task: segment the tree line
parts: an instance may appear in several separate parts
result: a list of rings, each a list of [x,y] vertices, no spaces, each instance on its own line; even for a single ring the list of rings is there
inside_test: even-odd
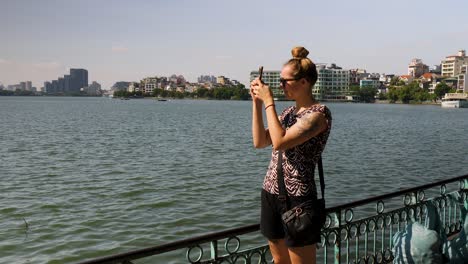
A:
[[[364,102],[374,102],[377,97],[380,100],[388,100],[392,103],[398,102],[407,103],[413,102],[420,103],[430,101],[434,102],[441,99],[446,93],[454,93],[456,90],[444,82],[437,84],[433,94],[429,93],[429,88],[422,88],[418,82],[414,81],[408,84],[401,81],[396,82],[391,82],[387,93],[378,93],[377,89],[372,87],[361,87],[357,85],[350,86],[350,94],[359,97],[359,101]]]
[[[378,99],[388,100],[393,103],[399,101],[403,103],[417,102],[418,103],[429,101],[435,101],[439,100],[447,93],[452,92],[456,92],[456,90],[448,85],[444,82],[437,84],[435,88],[434,93],[429,93],[429,89],[425,88],[421,88],[418,82],[414,81],[406,85],[398,86],[390,86],[387,94],[380,94]]]
[[[158,88],[153,90],[152,93],[144,93],[140,91],[135,92],[121,91],[114,91],[114,97],[150,97],[171,98],[175,98],[179,99],[190,98],[192,99],[197,98],[207,99],[228,100],[248,100],[250,97],[249,90],[245,89],[244,85],[241,84],[236,86],[225,86],[217,88],[211,89],[203,88],[199,88],[192,93],[188,92],[184,92],[169,90],[160,89]]]
[[[7,90],[0,90],[0,96],[35,96],[36,94],[36,93],[32,91],[18,90],[13,91]]]

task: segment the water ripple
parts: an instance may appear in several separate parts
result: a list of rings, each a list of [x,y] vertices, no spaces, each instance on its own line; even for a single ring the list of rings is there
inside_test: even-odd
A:
[[[259,222],[260,190],[271,152],[270,148],[253,150],[250,135],[250,102],[190,101],[171,101],[163,104],[150,100],[136,100],[124,101],[101,98],[81,98],[17,97],[13,98],[0,98],[2,132],[0,136],[0,169],[2,180],[0,195],[0,263],[67,263],[150,246],[211,232]],[[333,129],[324,156],[324,162],[327,185],[327,205],[333,205],[401,189],[448,177],[466,174],[468,163],[467,109],[442,109],[436,106],[377,105],[368,104],[328,104],[334,116]],[[184,252],[170,253],[162,263],[178,263],[174,254],[179,254],[182,260]],[[277,108],[284,109],[289,103],[280,101]],[[257,237],[251,241],[264,241]]]

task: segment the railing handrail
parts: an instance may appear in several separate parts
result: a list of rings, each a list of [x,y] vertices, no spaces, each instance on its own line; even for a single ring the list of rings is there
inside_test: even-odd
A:
[[[210,233],[203,235],[164,244],[131,251],[85,261],[77,263],[80,264],[91,264],[118,263],[122,263],[126,260],[132,260],[159,254],[179,249],[185,248],[220,239],[244,234],[254,232],[260,230],[260,224],[253,224],[250,225],[229,229],[223,231]],[[437,186],[458,181],[468,178],[468,174],[456,177],[406,189],[386,194],[360,200],[336,206],[330,207],[326,209],[327,213],[355,207],[373,202],[389,199],[404,194],[427,189]]]
[[[160,245],[127,252],[104,257],[99,258],[87,261],[81,262],[78,264],[107,263],[114,263],[121,262],[125,260],[131,260],[150,256],[170,251],[193,246],[207,242],[237,235],[240,235],[257,231],[261,228],[259,224],[250,225],[229,229],[223,231],[211,233],[190,238],[176,241]]]
[[[382,195],[372,197],[340,205],[327,208],[326,212],[332,212],[343,209],[348,208],[352,208],[358,206],[363,205],[367,203],[390,199],[404,194],[413,192],[432,188],[436,186],[443,185],[449,183],[455,182],[463,179],[468,178],[468,174],[445,180],[442,180],[435,182],[423,185],[402,190]]]

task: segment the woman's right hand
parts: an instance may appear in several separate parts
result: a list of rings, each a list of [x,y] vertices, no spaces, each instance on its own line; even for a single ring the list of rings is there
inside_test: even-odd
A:
[[[256,95],[254,92],[254,86],[256,86],[258,81],[258,78],[257,78],[251,82],[250,85],[250,94],[252,98],[253,103],[258,104],[262,105],[261,104],[263,103],[261,99],[257,96]]]

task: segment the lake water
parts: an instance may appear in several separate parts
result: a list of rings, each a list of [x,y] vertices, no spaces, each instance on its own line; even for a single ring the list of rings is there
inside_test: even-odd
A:
[[[41,97],[0,97],[0,263],[68,263],[156,245],[210,232],[257,223],[259,219],[259,193],[270,156],[271,148],[257,150],[251,146],[251,102],[238,101],[175,100],[164,102],[146,99],[134,100],[120,100],[103,98]],[[468,174],[468,109],[447,109],[429,105],[348,104],[327,103],[333,114],[333,128],[323,157],[327,187],[327,205],[335,205],[461,175]],[[277,102],[277,109],[283,109],[292,102]]]

